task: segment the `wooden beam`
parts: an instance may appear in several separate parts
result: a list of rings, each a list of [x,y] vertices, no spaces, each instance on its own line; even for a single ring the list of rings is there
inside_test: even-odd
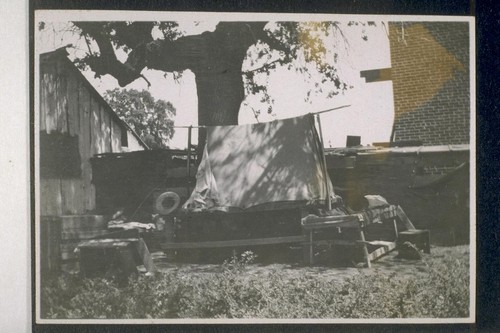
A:
[[[340,109],[352,106],[350,105],[343,105],[341,106],[329,109],[316,112],[312,112],[312,114],[314,114],[318,115],[324,113],[329,112]]]
[[[359,220],[359,214],[355,214],[351,215],[347,215],[329,216],[319,216],[311,215],[307,216],[302,220],[305,221],[302,226],[306,226],[317,222],[358,222]]]
[[[365,244],[375,246],[382,246],[389,247],[396,243],[395,242],[385,241],[375,240],[377,241],[363,241],[359,240],[355,242],[359,244]]]
[[[385,245],[379,248],[372,252],[368,255],[369,260],[372,261],[377,259],[387,254],[392,251],[396,248],[396,243],[394,242],[390,242],[390,244]]]
[[[314,245],[319,245],[317,246],[325,245],[344,246],[355,246],[360,245],[357,241],[353,241],[338,239],[331,239],[329,240],[319,240],[313,241]]]
[[[127,247],[129,244],[139,242],[139,238],[132,238],[128,239],[96,239],[84,241],[79,243],[77,247],[80,249],[83,248],[108,248]]]
[[[302,228],[307,229],[320,229],[336,227],[351,228],[358,228],[360,227],[359,223],[360,219],[358,215],[344,215],[340,216],[331,216],[321,217],[313,216],[307,217],[302,220]]]
[[[313,230],[330,229],[334,228],[355,229],[359,229],[360,226],[359,226],[358,222],[342,221],[338,222],[328,222],[318,223],[303,225],[302,227],[306,230]]]
[[[272,238],[252,239],[233,240],[225,241],[194,242],[188,242],[166,243],[161,244],[160,247],[163,249],[188,249],[211,248],[236,247],[246,246],[267,245],[279,244],[294,243],[303,243],[307,240],[302,236],[296,236],[276,237]]]
[[[397,206],[397,215],[398,217],[402,222],[406,228],[406,230],[416,230],[416,229],[401,207],[399,206]]]
[[[367,245],[365,244],[362,245],[363,250],[363,254],[366,262],[367,267],[370,268],[371,266],[371,261],[370,256],[368,252]],[[359,232],[359,236],[361,241],[364,242],[366,241],[363,229],[360,229]]]
[[[107,230],[74,230],[76,231],[65,232],[61,232],[61,239],[66,240],[84,240],[93,238],[97,236],[104,236],[109,234],[110,232]]]
[[[329,185],[330,186],[328,173],[326,165],[326,159],[324,149],[324,138],[323,138],[321,122],[320,118],[320,114],[316,114],[316,117],[318,125],[319,130],[320,146],[320,151],[322,158],[322,168],[325,188],[326,196],[325,201],[326,199],[326,207],[328,211],[330,211],[332,207],[331,206],[331,201]]]
[[[314,247],[313,238],[313,234],[312,230],[310,231],[309,232],[309,247],[308,245],[309,251],[308,249],[309,257],[309,265],[311,265],[311,267],[314,263]]]

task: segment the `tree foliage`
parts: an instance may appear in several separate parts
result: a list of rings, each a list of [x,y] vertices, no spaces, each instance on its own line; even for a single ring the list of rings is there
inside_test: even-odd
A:
[[[305,92],[304,100],[309,100],[311,94],[318,93],[330,98],[349,88],[349,84],[342,79],[337,70],[339,53],[349,47],[342,30],[358,26],[362,27],[360,38],[367,39],[366,28],[375,23],[350,22],[344,25],[334,21],[314,22],[219,22],[213,31],[206,31],[196,35],[187,35],[176,22],[88,22],[73,22],[75,30],[85,41],[87,51],[85,56],[76,60],[77,66],[90,68],[97,77],[109,74],[116,78],[122,87],[142,77],[147,80],[141,73],[144,68],[158,70],[179,77],[183,71],[189,69],[195,74],[198,98],[198,121],[200,125],[237,125],[239,109],[246,96],[258,95],[262,104],[257,113],[263,110],[272,111],[273,99],[268,92],[268,76],[281,67],[301,73],[311,89]],[[119,61],[117,52],[124,52],[127,57],[125,62]]]
[[[122,89],[116,88],[105,93],[104,97],[108,103],[118,115],[123,120],[129,124],[132,128],[150,148],[156,149],[161,148],[166,148],[169,140],[171,139],[174,133],[174,123],[172,119],[176,112],[175,107],[169,102],[160,99],[155,100],[147,90],[140,91],[133,89]]]

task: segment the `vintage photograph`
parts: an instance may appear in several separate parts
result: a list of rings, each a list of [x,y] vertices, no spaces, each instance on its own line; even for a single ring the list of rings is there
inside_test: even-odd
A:
[[[475,178],[475,83],[474,18],[466,17],[184,12],[70,11],[35,10],[34,25],[35,241],[36,323],[172,323],[299,322],[472,323],[475,317]]]

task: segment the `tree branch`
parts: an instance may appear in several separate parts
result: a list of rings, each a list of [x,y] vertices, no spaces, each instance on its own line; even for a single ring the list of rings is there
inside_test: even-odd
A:
[[[263,31],[259,34],[259,38],[262,42],[267,44],[270,48],[270,49],[274,49],[274,50],[286,53],[290,52],[290,47],[288,47],[283,43],[276,39],[272,37],[264,30],[261,30]]]
[[[89,22],[74,22],[75,26],[79,27],[83,33],[93,38],[96,42],[99,48],[100,56],[89,54],[87,62],[89,66],[96,74],[96,76],[101,76],[106,74],[110,74],[118,80],[119,85],[123,87],[140,77],[140,73],[143,67],[141,68],[135,68],[127,64],[121,63],[117,58],[112,44],[108,37],[104,35],[95,23]]]
[[[110,34],[109,27],[102,23],[96,22],[73,22],[75,26],[82,30],[82,34],[95,40],[99,48],[99,54],[94,53],[90,50],[84,62],[99,76],[109,74],[116,78],[122,87],[141,77],[150,85],[147,79],[141,75],[142,69],[146,67],[167,72],[182,71],[189,68],[196,74],[219,74],[232,70],[241,71],[241,62],[249,46],[262,38],[269,38],[263,29],[268,22],[220,22],[214,31],[191,36],[184,36],[174,40],[151,40],[147,31],[151,23],[141,24],[137,23],[124,26],[125,32],[137,30],[140,36],[148,36],[143,43],[133,46],[124,64],[118,60],[115,53],[115,47],[112,41],[118,39],[118,43],[124,43],[123,38],[125,37],[125,44],[116,44],[130,46],[135,43],[138,39],[131,36],[123,36],[124,32],[120,32],[120,38]]]
[[[270,62],[263,65],[263,66],[253,69],[242,72],[245,75],[249,75],[252,73],[267,71],[271,69],[275,69],[277,63],[283,64],[284,59],[277,59],[275,60]]]

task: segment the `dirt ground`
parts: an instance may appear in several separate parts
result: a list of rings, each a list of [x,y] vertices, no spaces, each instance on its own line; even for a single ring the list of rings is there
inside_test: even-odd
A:
[[[288,257],[284,260],[280,255],[278,260],[273,260],[272,254],[264,259],[257,257],[254,263],[246,265],[245,273],[249,275],[263,276],[272,271],[279,271],[283,272],[285,276],[291,279],[301,276],[308,276],[313,277],[320,276],[324,279],[335,281],[342,281],[362,271],[366,274],[369,274],[377,271],[387,274],[395,273],[403,275],[423,275],[426,271],[426,263],[422,260],[411,260],[398,258],[398,251],[394,251],[381,258],[373,262],[370,269],[362,268],[362,265],[351,262],[343,262],[339,263],[324,261],[313,266],[304,266],[300,260],[300,256]],[[209,275],[222,272],[223,268],[223,258],[214,263],[175,262],[168,260],[164,252],[152,252],[153,261],[160,272],[176,272],[182,275]],[[424,254],[424,258],[435,260],[444,257],[451,257],[459,259],[468,258],[470,253],[470,249],[468,245],[450,247],[432,246],[431,250],[431,254]],[[78,274],[79,270],[77,261],[63,265],[62,270],[71,274]],[[139,266],[139,272],[145,273],[145,267]]]
[[[349,277],[351,277],[362,270],[367,274],[377,271],[388,274],[393,273],[404,275],[410,274],[415,275],[424,274],[426,271],[426,263],[421,260],[411,260],[398,258],[398,252],[394,251],[372,263],[371,269],[362,268],[358,268],[351,264],[338,264],[324,263],[310,267],[302,265],[300,262],[276,263],[259,263],[258,257],[256,262],[247,266],[245,272],[250,275],[265,275],[272,271],[281,271],[291,279],[301,276],[308,276],[313,277],[321,275],[322,279],[328,279],[332,281],[342,281]],[[209,264],[169,262],[162,252],[154,252],[153,259],[160,272],[175,272],[188,275],[199,274],[214,274],[222,271],[223,267],[219,264]],[[450,256],[458,258],[469,257],[469,246],[465,246],[445,247],[432,247],[430,255],[423,255],[429,258],[437,259],[441,257]]]

